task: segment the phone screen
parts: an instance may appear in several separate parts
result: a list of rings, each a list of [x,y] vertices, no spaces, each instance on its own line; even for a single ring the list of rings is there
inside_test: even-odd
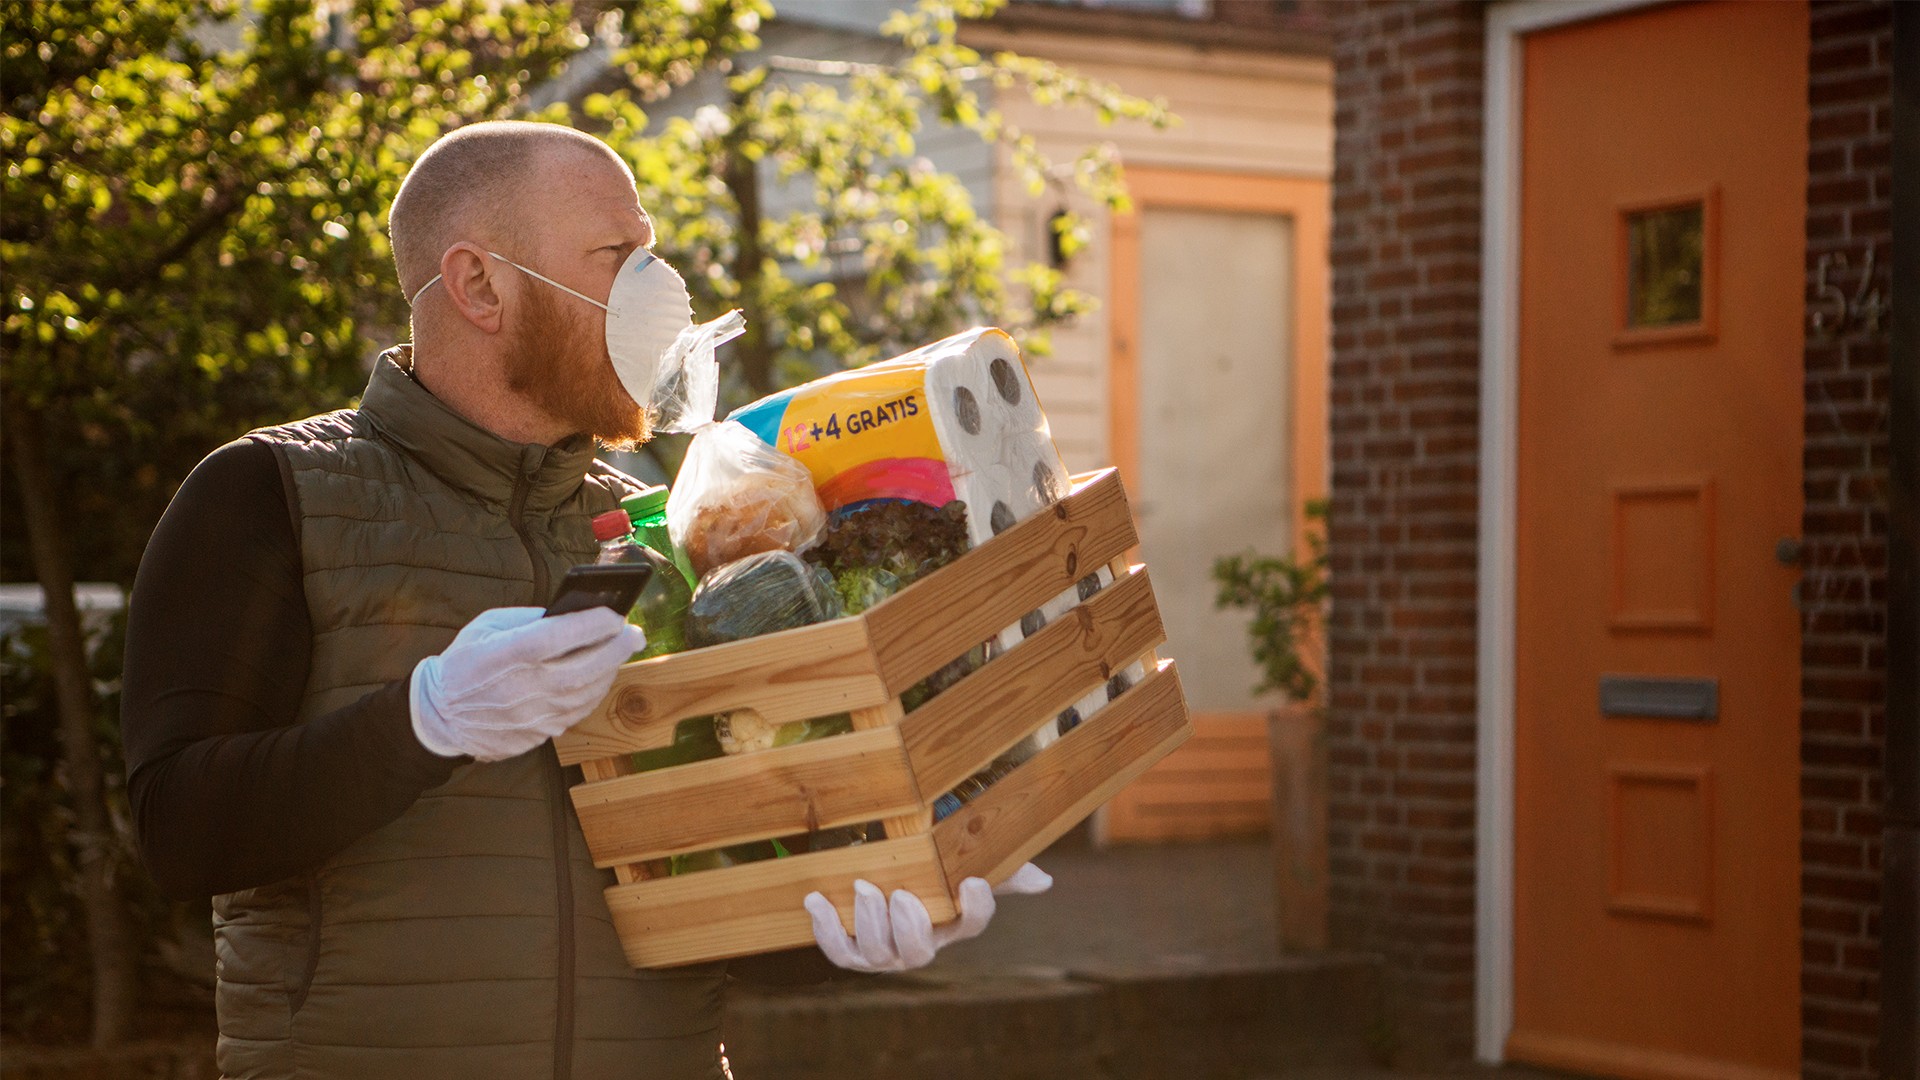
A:
[[[648,562],[574,566],[567,572],[544,615],[552,616],[598,607],[606,607],[623,616],[627,615],[650,579],[654,568]]]

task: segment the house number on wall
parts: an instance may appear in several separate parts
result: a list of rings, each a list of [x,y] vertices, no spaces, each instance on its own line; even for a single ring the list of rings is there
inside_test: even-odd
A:
[[[1810,331],[1814,337],[1825,340],[1856,326],[1869,334],[1878,333],[1882,319],[1891,307],[1874,281],[1875,247],[1868,246],[1860,272],[1858,286],[1850,297],[1841,286],[1829,281],[1829,274],[1839,277],[1847,272],[1850,263],[1845,252],[1822,255],[1816,267],[1815,294],[1809,315]]]

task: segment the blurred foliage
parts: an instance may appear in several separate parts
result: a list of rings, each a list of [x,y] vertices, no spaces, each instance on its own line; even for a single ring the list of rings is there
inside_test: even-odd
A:
[[[1328,594],[1325,528],[1329,506],[1325,499],[1315,499],[1305,503],[1307,556],[1265,557],[1250,553],[1217,558],[1211,571],[1218,586],[1216,606],[1222,609],[1250,609],[1254,615],[1248,629],[1251,653],[1263,672],[1262,680],[1251,692],[1281,691],[1293,702],[1311,702],[1320,683],[1317,638]]]
[[[1091,146],[1072,162],[1052,162],[992,104],[1000,91],[1021,91],[1044,104],[1089,108],[1105,123],[1123,117],[1163,126],[1173,121],[1165,108],[1044,61],[1005,52],[987,56],[958,42],[960,19],[988,17],[999,3],[965,0],[898,11],[882,26],[894,56],[887,64],[819,61],[757,53],[724,61],[696,91],[708,100],[690,114],[650,123],[642,100],[631,93],[595,93],[583,100],[584,113],[635,168],[641,200],[658,219],[658,250],[687,276],[703,318],[737,305],[749,313],[749,333],[737,349],[727,401],[738,404],[832,368],[857,366],[913,348],[978,322],[1009,328],[1033,351],[1046,352],[1045,327],[1090,310],[1090,298],[1066,287],[1061,271],[1043,262],[1017,262],[1009,255],[1007,237],[980,215],[959,177],[936,170],[920,152],[927,125],[962,129],[1004,152],[1004,160],[1032,196],[1124,207],[1119,161],[1109,145]],[[1069,256],[1086,240],[1081,219],[1066,213],[1055,223]],[[759,0],[736,0],[739,19],[768,14]],[[764,207],[777,201],[787,212],[769,217]],[[797,197],[773,200],[771,193],[796,189]]]
[[[866,363],[980,321],[1028,331],[1028,345],[1044,350],[1044,327],[1089,309],[1051,266],[1012,261],[1005,237],[979,216],[959,181],[929,165],[918,144],[928,122],[973,132],[1038,195],[1123,206],[1117,160],[1102,148],[1056,165],[991,106],[994,93],[1022,89],[1038,101],[1166,125],[1166,109],[1029,57],[980,54],[956,42],[960,19],[991,14],[988,0],[929,3],[889,21],[892,60],[876,65],[789,61],[759,52],[765,0],[555,3],[446,0],[65,0],[0,4],[0,268],[0,413],[34,420],[61,502],[55,527],[77,579],[130,583],[152,526],[191,467],[210,450],[252,428],[350,404],[364,384],[368,361],[406,326],[384,230],[385,211],[414,157],[442,132],[475,120],[510,117],[572,122],[602,135],[632,164],[666,256],[687,274],[703,318],[742,306],[753,328],[732,354],[731,403],[830,368]],[[84,1029],[85,931],[73,900],[74,859],[42,630],[10,640],[5,656],[4,877],[7,1032],[52,1038]],[[113,873],[154,969],[194,970],[205,956],[177,945],[183,914],[157,900],[120,845]],[[123,842],[127,826],[117,728],[117,640],[92,652],[97,739],[109,778],[106,809]],[[0,580],[33,580],[18,478],[10,468],[0,480]],[[710,96],[708,107],[651,123],[646,110],[676,91]],[[768,215],[766,194],[787,184],[809,191],[803,210]],[[1078,219],[1058,214],[1059,246],[1069,255],[1085,238]],[[550,85],[576,86],[575,99],[533,106]]]
[[[381,331],[404,324],[404,306],[394,292],[382,217],[412,157],[445,127],[516,112],[530,84],[551,74],[585,39],[578,28],[547,10],[469,0],[414,6],[391,0],[361,0],[335,18],[300,0],[258,0],[240,21],[230,0],[73,1],[0,6],[3,185],[0,252],[7,278],[0,342],[0,410],[40,414],[49,456],[66,496],[74,565],[82,579],[129,581],[152,525],[188,469],[211,449],[253,427],[345,404],[364,384],[365,361]],[[16,493],[7,501],[4,577],[27,579]]]
[[[771,8],[764,0],[566,6],[475,0],[361,0],[318,7],[312,0],[258,0],[238,19],[235,0],[79,1],[0,5],[0,144],[6,159],[0,249],[7,276],[0,344],[0,410],[36,409],[69,500],[79,577],[127,582],[164,503],[201,455],[250,428],[345,404],[363,386],[367,360],[406,324],[384,232],[384,214],[413,157],[443,131],[482,118],[572,119],[605,137],[636,168],[642,201],[658,219],[660,252],[687,274],[703,318],[740,305],[751,323],[733,363],[735,403],[834,366],[858,366],[982,320],[1029,331],[1028,345],[1044,351],[1043,327],[1089,308],[1050,265],[1010,261],[1005,236],[977,214],[959,180],[932,168],[917,146],[926,121],[963,127],[1000,146],[1031,192],[1070,185],[1111,206],[1123,202],[1116,159],[1103,147],[1056,166],[991,106],[990,91],[1023,87],[1037,99],[1165,125],[1166,109],[1030,57],[980,54],[956,42],[958,18],[989,15],[995,3],[967,0],[899,13],[887,25],[899,58],[889,65],[788,64],[753,49]],[[575,56],[607,67],[575,114],[564,102],[532,111],[528,98]],[[741,229],[743,187],[807,183],[812,207]],[[718,104],[650,126],[645,106],[700,76],[725,82]],[[0,578],[29,579],[17,512],[1,514]],[[1084,236],[1071,215],[1058,221],[1069,254]],[[19,507],[8,476],[4,510]]]
[[[75,894],[76,854],[67,841],[75,822],[60,762],[58,726],[44,625],[30,624],[0,636],[0,821],[0,867],[0,955],[5,956],[5,977],[0,982],[0,1012],[6,1037],[38,1042],[78,1042],[86,1039],[89,995],[85,926]],[[118,879],[137,937],[154,945],[145,962],[149,1006],[210,1002],[211,971],[196,981],[174,970],[178,957],[207,936],[208,905],[174,903],[160,896],[136,861],[126,797],[117,718],[124,618],[117,614],[90,634],[91,677],[103,707],[94,733],[108,774],[107,801],[114,837],[107,853],[110,872]]]

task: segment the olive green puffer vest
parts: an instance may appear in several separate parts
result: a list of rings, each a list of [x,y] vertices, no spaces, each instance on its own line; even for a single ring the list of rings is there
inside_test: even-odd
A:
[[[363,837],[303,878],[215,898],[220,1067],[227,1077],[399,1078],[433,1080],[717,1076],[722,965],[636,973],[625,961],[601,893],[612,877],[593,867],[566,794],[568,780],[549,745],[508,761],[464,765],[395,820]],[[581,438],[551,448],[510,443],[463,420],[408,376],[404,346],[379,360],[360,407],[254,433],[275,447],[295,509],[314,647],[300,721],[331,711],[408,674],[419,659],[442,650],[467,621],[489,607],[544,604],[567,566],[594,560],[590,516],[615,507],[633,481],[593,460],[591,443]]]

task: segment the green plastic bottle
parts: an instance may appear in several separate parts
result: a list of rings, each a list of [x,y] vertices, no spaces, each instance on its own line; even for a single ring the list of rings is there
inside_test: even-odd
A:
[[[655,486],[622,501],[622,507],[629,515],[637,539],[651,549],[668,557],[680,570],[689,587],[697,586],[698,579],[684,553],[673,545],[666,522],[666,508],[669,492],[665,486]]]
[[[683,627],[693,590],[670,558],[645,544],[631,528],[630,516],[618,509],[598,516],[594,520],[595,534],[601,543],[599,563],[648,562],[653,566],[653,572],[644,590],[628,614],[628,621],[642,627],[647,633],[647,646],[632,659],[642,659],[682,651],[687,647]],[[630,531],[619,533],[619,523],[627,523]]]

